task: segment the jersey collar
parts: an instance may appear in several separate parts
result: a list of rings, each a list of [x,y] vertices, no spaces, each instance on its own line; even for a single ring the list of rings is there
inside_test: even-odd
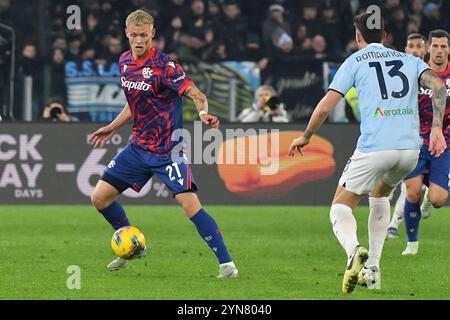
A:
[[[141,65],[143,65],[148,59],[154,55],[155,49],[153,46],[147,53],[145,56],[137,59],[134,59],[132,52],[131,53],[131,60],[132,64]]]
[[[434,73],[439,76],[443,75],[449,72],[450,72],[450,62],[448,62],[447,67],[446,69],[440,72],[435,71],[433,70]],[[431,68],[430,62],[428,62],[428,64]]]
[[[385,46],[381,43],[371,43],[367,45],[370,46],[384,47]]]

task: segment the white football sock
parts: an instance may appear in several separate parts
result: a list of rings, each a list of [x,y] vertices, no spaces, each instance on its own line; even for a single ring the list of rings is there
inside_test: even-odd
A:
[[[396,202],[393,215],[392,218],[389,228],[393,228],[398,229],[399,225],[403,219],[404,212],[404,208],[406,196],[406,187],[404,183],[402,183],[401,186],[401,192]]]
[[[331,221],[334,233],[341,245],[345,250],[348,258],[359,243],[357,239],[357,225],[356,220],[352,213],[352,209],[346,205],[340,204],[332,204],[330,212],[330,221]]]
[[[386,197],[377,198],[369,197],[370,212],[368,222],[369,244],[369,257],[365,265],[369,267],[374,266],[379,268],[379,264],[383,248],[387,230],[389,225],[390,210],[390,206],[389,199]]]

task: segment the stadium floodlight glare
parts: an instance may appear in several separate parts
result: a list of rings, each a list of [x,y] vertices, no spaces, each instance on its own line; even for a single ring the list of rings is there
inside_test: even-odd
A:
[[[14,89],[15,67],[15,53],[16,41],[16,37],[14,29],[10,26],[0,23],[0,29],[6,30],[7,31],[11,33],[11,55],[10,76],[10,81],[9,102],[9,107],[7,111],[4,115],[4,116],[8,116],[11,120],[14,120],[13,110],[14,104]]]

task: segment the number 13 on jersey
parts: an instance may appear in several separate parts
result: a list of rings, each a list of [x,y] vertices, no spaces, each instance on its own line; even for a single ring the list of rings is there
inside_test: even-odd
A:
[[[397,77],[401,78],[402,84],[402,90],[398,91],[392,91],[390,96],[394,98],[403,98],[408,94],[409,90],[409,84],[407,76],[403,72],[399,71],[404,64],[401,60],[395,60],[391,61],[385,61],[384,65],[387,67],[391,67],[387,74],[392,78]],[[370,62],[368,67],[375,68],[377,76],[380,91],[382,99],[385,100],[389,98],[385,78],[384,78],[382,66],[380,62]]]

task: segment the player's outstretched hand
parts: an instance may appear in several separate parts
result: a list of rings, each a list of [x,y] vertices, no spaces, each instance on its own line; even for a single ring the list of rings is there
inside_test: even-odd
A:
[[[441,129],[437,128],[432,128],[430,135],[429,148],[430,154],[435,156],[438,157],[444,152],[447,146],[446,141],[443,134]]]
[[[115,134],[116,130],[108,126],[106,126],[99,129],[90,135],[88,140],[90,144],[91,144],[95,147],[93,148],[103,147],[103,145],[109,141],[114,134]]]
[[[302,149],[302,148],[310,143],[310,140],[305,138],[304,136],[300,136],[300,137],[293,140],[290,147],[289,152],[289,156],[294,156],[296,150],[302,155],[304,155]]]
[[[215,129],[219,128],[220,121],[219,120],[217,116],[212,115],[208,114],[205,114],[201,116],[201,118],[202,122],[206,124],[210,124],[212,128],[216,128]]]

